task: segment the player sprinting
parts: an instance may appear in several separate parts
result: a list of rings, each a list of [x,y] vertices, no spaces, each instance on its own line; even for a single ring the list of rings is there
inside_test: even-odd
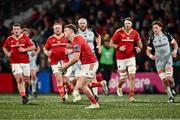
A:
[[[133,22],[132,24],[132,19],[128,17],[129,18],[125,18],[124,23],[124,27],[121,28],[117,30],[116,31],[112,37],[111,41],[110,42],[110,46],[116,49],[116,53],[117,67],[120,75],[120,79],[117,88],[117,92],[118,96],[122,96],[123,92],[122,91],[122,87],[123,83],[127,81],[129,78],[129,89],[130,87],[129,96],[129,100],[130,102],[134,102],[135,101],[134,96],[134,91],[136,67],[135,52],[139,53],[141,51],[142,45],[141,39],[138,33],[135,29],[132,28]],[[134,46],[135,42],[137,45],[137,47]]]
[[[94,29],[90,28],[88,28],[87,19],[83,18],[80,18],[78,21],[78,26],[79,28],[77,34],[81,35],[88,44],[90,47],[93,53],[95,54],[95,49],[94,42],[95,40],[97,45],[96,48],[98,49],[98,53],[100,54],[102,50],[101,45],[101,37]],[[98,101],[98,91],[97,87],[100,87],[102,83],[104,86],[108,86],[107,85],[106,81],[104,81],[100,84],[97,82],[96,77],[95,75],[94,77],[94,81],[93,79],[92,84],[89,85],[92,86],[92,90],[94,95],[95,95],[95,96]],[[106,95],[108,93],[108,89],[106,89],[105,92]]]
[[[29,87],[30,83],[30,70],[29,61],[29,57],[27,52],[35,49],[35,45],[31,42],[29,37],[25,35],[22,34],[21,24],[16,23],[14,25],[13,23],[12,30],[13,34],[7,38],[4,44],[3,48],[4,52],[9,59],[10,59],[12,70],[12,72],[16,80],[17,84],[18,90],[22,98],[23,105],[28,103],[28,95],[26,92],[26,91]]]
[[[174,98],[171,89],[171,87],[173,83],[173,77],[172,57],[176,58],[177,56],[178,45],[175,39],[168,33],[163,33],[163,25],[158,21],[154,21],[152,24],[152,29],[153,35],[149,37],[149,39],[146,52],[150,59],[155,60],[156,68],[159,75],[159,76],[163,82],[164,85],[168,96],[169,98],[168,102],[174,102]],[[173,47],[173,51],[171,53],[171,46]],[[155,53],[156,54],[152,54],[153,48]]]
[[[37,84],[37,75],[36,77],[37,69],[37,65],[36,63],[37,57],[40,51],[40,47],[38,43],[37,42],[32,40],[33,44],[34,43],[36,47],[36,49],[28,52],[29,56],[30,66],[30,80],[31,78],[30,82],[31,81],[32,94],[36,99],[37,97],[37,86],[36,88]],[[22,33],[29,37],[30,33],[30,30],[27,28],[23,28]]]
[[[47,40],[44,47],[44,53],[49,57],[51,66],[52,67],[52,71],[55,76],[55,77],[57,81],[57,85],[59,93],[64,103],[66,99],[65,94],[64,86],[66,83],[66,85],[69,89],[72,94],[74,90],[74,89],[72,84],[68,82],[68,68],[66,74],[60,73],[59,68],[61,65],[62,64],[65,62],[65,63],[69,61],[68,56],[66,53],[68,41],[64,36],[64,34],[62,32],[62,24],[58,23],[56,23],[53,25],[54,35],[50,36]]]
[[[77,82],[77,88],[81,90],[88,98],[90,100],[91,104],[90,106],[86,107],[86,109],[90,109],[99,108],[99,104],[97,102],[92,92],[88,86],[89,82],[93,80],[94,75],[95,75],[98,68],[98,62],[96,57],[89,46],[85,41],[83,37],[79,35],[76,35],[77,31],[77,29],[75,25],[71,24],[64,26],[64,31],[65,37],[69,39],[71,41],[73,49],[73,58],[71,58],[69,62],[64,64],[61,66],[61,70],[62,70],[66,69],[74,64],[80,59],[82,65],[81,66],[81,76],[79,80]]]

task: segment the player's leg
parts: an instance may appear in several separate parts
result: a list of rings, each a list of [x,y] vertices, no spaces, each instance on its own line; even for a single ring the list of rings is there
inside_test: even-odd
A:
[[[76,102],[81,100],[81,96],[79,92],[79,90],[78,90],[76,85],[77,81],[79,81],[81,76],[80,67],[80,65],[78,68],[78,65],[75,69],[74,73],[75,79],[75,80],[74,84],[75,82],[74,87],[74,92],[75,96],[73,100],[73,102]]]
[[[134,97],[134,93],[135,81],[136,65],[135,57],[131,57],[133,58],[129,58],[127,61],[128,70],[129,76],[129,89],[130,87],[129,96],[129,100],[130,102],[134,102],[135,101]]]
[[[36,69],[32,69],[30,70],[31,80],[32,94],[36,99],[37,97],[37,86],[36,88],[37,84],[37,80],[36,73]]]
[[[23,104],[27,104],[28,102],[28,98],[27,100],[25,89],[24,82],[23,78],[22,69],[20,66],[20,64],[12,64],[12,72],[15,78],[17,83],[17,87],[21,97],[22,97],[22,100]]]
[[[103,90],[104,94],[107,95],[108,95],[108,91],[107,82],[104,80],[100,81],[102,82],[94,81],[91,82],[87,85],[91,88],[98,87],[96,88],[101,87],[103,88]],[[98,95],[93,94],[96,96]],[[92,92],[94,93],[93,90]],[[96,99],[97,99],[97,98],[96,97]]]
[[[63,77],[59,72],[59,66],[57,65],[51,65],[53,73],[56,79],[57,85],[58,90],[59,94],[61,97],[63,101],[64,103],[66,99],[65,97],[65,93],[63,81]]]
[[[126,64],[126,60],[117,60],[117,66],[120,76],[120,78],[118,82],[117,89],[117,95],[121,97],[122,95],[123,97],[123,93],[122,86],[127,80],[128,74],[127,76]]]
[[[95,86],[91,88],[94,95],[98,97],[98,87],[95,87]],[[92,82],[97,83],[96,75],[95,75]]]
[[[174,102],[174,99],[173,92],[175,92],[174,88],[173,90],[173,81],[174,83],[173,78],[173,69],[172,64],[167,64],[165,68],[165,79],[168,85],[169,87],[168,86],[168,90],[170,86],[170,88],[172,95],[172,97],[170,93],[169,100],[168,102]]]
[[[156,67],[160,78],[163,82],[163,84],[167,93],[167,94],[169,98],[169,101],[171,98],[173,103],[174,100],[173,95],[171,90],[170,83],[171,83],[170,79],[166,77],[167,72],[166,74],[167,71],[171,71],[169,68],[171,67],[168,67],[172,65],[168,65],[168,64],[173,62],[171,61],[170,60],[167,65],[167,62],[168,61],[164,61],[160,60],[162,61],[156,62]]]
[[[30,65],[28,64],[22,64],[23,73],[23,77],[25,84],[26,96],[29,97],[29,93],[30,81]]]
[[[77,85],[78,89],[81,89],[86,96],[87,96],[91,103],[91,105],[85,108],[90,109],[99,108],[99,105],[96,100],[92,92],[88,86],[89,82],[92,81],[95,74],[98,68],[98,62],[94,63],[85,65],[82,65],[82,70],[81,68],[82,72],[82,76],[81,76],[79,81],[77,81],[81,83]]]

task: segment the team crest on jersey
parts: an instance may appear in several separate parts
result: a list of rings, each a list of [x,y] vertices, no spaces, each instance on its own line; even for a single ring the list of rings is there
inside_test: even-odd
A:
[[[74,50],[80,50],[80,49],[78,45],[74,45]]]
[[[23,38],[19,40],[22,44],[25,40]]]
[[[130,36],[135,37],[135,34],[134,33]]]

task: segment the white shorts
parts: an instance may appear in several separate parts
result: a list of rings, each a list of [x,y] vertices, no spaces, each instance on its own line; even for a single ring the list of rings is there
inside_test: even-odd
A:
[[[25,76],[30,76],[30,66],[27,62],[26,64],[24,63],[17,63],[15,64],[11,64],[12,68],[12,71],[13,75],[19,74],[23,74]]]
[[[94,62],[96,63],[86,64],[82,65],[81,68],[81,75],[85,76],[89,78],[93,78],[96,73],[97,69],[98,69],[99,63],[98,62]]]
[[[158,71],[159,76],[161,79],[162,80],[167,77],[172,77],[173,75],[173,67],[171,66],[166,66],[168,67],[164,67],[166,68]]]
[[[135,57],[131,57],[131,58],[121,60],[117,60],[117,67],[119,71],[125,70],[129,70],[128,71],[129,74],[133,74],[136,73],[136,62]]]
[[[37,69],[36,60],[31,60],[29,64],[30,64],[30,70],[36,70]]]
[[[58,61],[58,64],[54,65],[51,65],[52,71],[54,73],[60,73],[59,69],[61,66]],[[66,74],[63,75],[69,77],[71,73],[71,69],[73,68],[69,67],[67,70]]]

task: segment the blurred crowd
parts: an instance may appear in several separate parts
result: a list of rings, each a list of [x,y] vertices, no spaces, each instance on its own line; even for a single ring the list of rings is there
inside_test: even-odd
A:
[[[175,38],[179,44],[180,28],[180,17],[179,10],[180,0],[49,0],[49,5],[40,10],[34,6],[33,11],[31,18],[26,20],[22,23],[24,27],[28,27],[31,31],[31,38],[34,40],[39,42],[42,49],[44,46],[44,44],[49,36],[53,34],[52,25],[55,21],[60,22],[64,25],[70,23],[77,24],[77,20],[81,17],[87,18],[89,26],[95,28],[98,33],[102,36],[102,41],[106,41],[110,40],[112,35],[113,35],[114,31],[123,25],[123,19],[126,17],[131,17],[133,20],[133,27],[139,31],[144,46],[142,51],[137,57],[137,68],[138,72],[150,72],[155,70],[155,66],[154,66],[153,62],[148,59],[145,53],[146,45],[151,26],[151,22],[154,20],[158,20],[162,22],[164,26],[165,31],[170,32]],[[10,35],[11,26],[8,28],[3,25],[3,18],[0,21],[0,47],[1,45],[0,54],[0,72],[10,72],[9,62],[3,53],[2,48],[5,38]],[[43,69],[50,68],[46,57],[41,48],[41,51],[38,57],[37,63],[39,64],[40,70]]]

